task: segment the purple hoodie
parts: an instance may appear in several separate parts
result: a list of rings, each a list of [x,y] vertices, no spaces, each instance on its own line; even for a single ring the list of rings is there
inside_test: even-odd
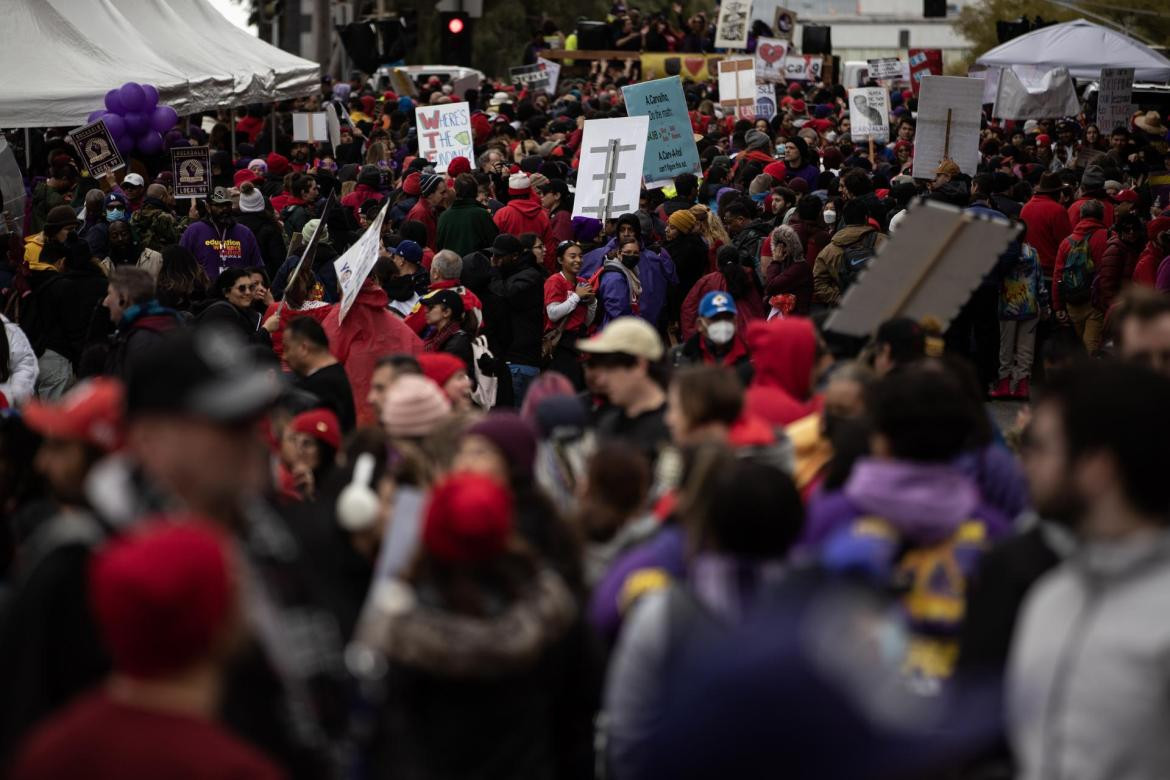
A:
[[[250,229],[236,222],[226,229],[214,226],[204,219],[188,225],[180,240],[180,245],[192,252],[213,283],[222,271],[234,267],[263,267],[264,263],[256,240]]]

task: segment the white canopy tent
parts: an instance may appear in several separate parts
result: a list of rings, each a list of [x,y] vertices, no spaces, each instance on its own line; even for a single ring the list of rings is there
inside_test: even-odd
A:
[[[991,67],[1008,67],[1018,65],[1038,66],[1047,69],[1066,66],[1071,76],[1078,79],[1098,79],[1102,68],[1134,68],[1136,81],[1153,82],[1170,82],[1170,60],[1143,44],[1117,31],[1080,19],[1039,29],[1014,39],[990,50],[976,60],[976,64]]]
[[[103,108],[104,93],[128,81],[154,84],[160,91],[160,102],[184,113],[293,98],[315,93],[319,87],[319,65],[284,52],[234,27],[204,0],[91,0],[81,10],[72,0],[0,0],[0,47],[6,78],[0,90],[0,127],[68,126],[82,124],[90,112]]]

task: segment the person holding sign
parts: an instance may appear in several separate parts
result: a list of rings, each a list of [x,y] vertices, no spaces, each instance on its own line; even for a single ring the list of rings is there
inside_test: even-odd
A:
[[[224,269],[264,266],[264,262],[255,237],[249,229],[236,222],[233,214],[231,197],[226,189],[217,186],[203,204],[200,210],[202,218],[190,224],[180,239],[180,245],[193,254],[213,283]]]

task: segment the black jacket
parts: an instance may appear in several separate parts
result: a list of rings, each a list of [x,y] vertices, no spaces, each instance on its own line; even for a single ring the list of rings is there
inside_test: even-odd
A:
[[[223,298],[213,301],[196,316],[195,323],[197,327],[218,326],[236,330],[248,343],[271,346],[271,338],[267,331],[260,328],[259,315],[250,310],[241,310]]]
[[[31,294],[21,322],[38,356],[48,349],[55,351],[71,361],[76,367],[82,351],[93,334],[103,337],[108,331],[109,315],[101,304],[108,290],[108,280],[97,265],[93,265],[91,269],[62,271],[51,275]]]
[[[541,363],[541,345],[543,328],[544,273],[532,263],[522,262],[499,268],[493,275],[488,289],[501,299],[508,314],[510,338],[502,350],[502,357],[509,363],[539,367]]]
[[[285,261],[288,255],[287,248],[279,225],[262,212],[251,212],[241,214],[236,221],[251,230],[257,241],[270,280]]]
[[[710,270],[710,262],[709,247],[700,235],[692,234],[681,234],[673,240],[666,242],[663,246],[669,254],[675,265],[679,280],[677,291],[677,299],[681,302],[697,281]]]

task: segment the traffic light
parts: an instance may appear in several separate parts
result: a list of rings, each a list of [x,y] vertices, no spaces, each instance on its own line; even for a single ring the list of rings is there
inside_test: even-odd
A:
[[[452,64],[471,67],[471,47],[472,27],[470,15],[462,10],[457,12],[443,12],[439,13],[440,27],[440,50],[444,59]]]

